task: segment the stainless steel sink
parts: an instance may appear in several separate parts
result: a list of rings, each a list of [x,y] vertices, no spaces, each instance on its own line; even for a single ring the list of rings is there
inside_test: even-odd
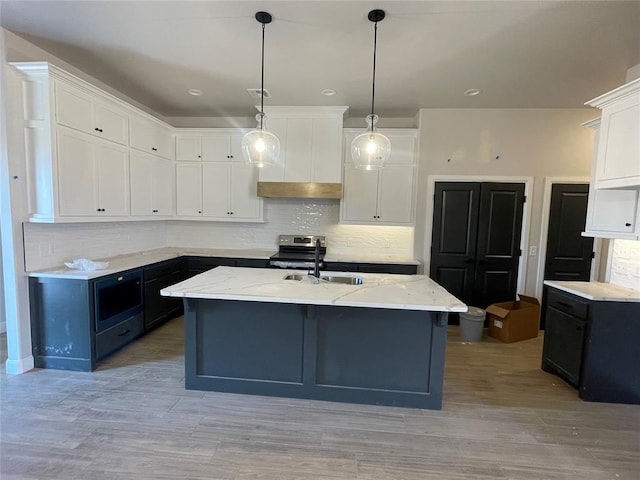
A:
[[[299,274],[289,274],[284,277],[284,280],[291,280],[300,281],[306,278],[309,275]]]
[[[320,279],[321,282],[338,283],[352,285],[362,285],[363,281],[362,277],[358,276],[321,276]]]
[[[318,283],[337,283],[351,285],[362,285],[363,281],[362,277],[353,275],[321,275]],[[289,274],[284,277],[284,280],[288,280],[301,281],[308,279],[313,282],[317,282],[316,278],[310,275],[300,274]]]

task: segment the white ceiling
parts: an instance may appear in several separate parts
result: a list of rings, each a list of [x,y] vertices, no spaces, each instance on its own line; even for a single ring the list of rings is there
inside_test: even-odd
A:
[[[373,24],[366,19],[371,8],[384,8],[388,17],[378,25],[376,112],[383,116],[412,116],[420,108],[572,108],[625,82],[626,70],[640,62],[640,2],[526,1],[270,1],[23,1],[1,0],[1,25],[165,116],[252,116],[256,102],[245,89],[259,88],[261,27],[253,16],[258,9],[270,12],[275,19],[266,28],[265,88],[273,95],[265,105],[349,105],[351,116],[365,115],[370,107]],[[483,92],[475,97],[463,96],[463,90],[476,87]],[[190,87],[204,90],[204,95],[196,98],[185,93]],[[324,88],[336,89],[337,95],[327,98],[319,93]]]

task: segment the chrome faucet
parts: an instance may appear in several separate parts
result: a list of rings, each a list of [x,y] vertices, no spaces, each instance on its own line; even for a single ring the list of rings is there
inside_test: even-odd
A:
[[[320,277],[320,258],[321,240],[317,238],[315,245],[315,251],[314,268],[314,272],[313,276],[317,278],[318,280]]]

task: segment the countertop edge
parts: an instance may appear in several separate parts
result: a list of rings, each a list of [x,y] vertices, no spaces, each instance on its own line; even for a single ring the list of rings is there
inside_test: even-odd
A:
[[[640,302],[640,291],[629,288],[607,283],[597,282],[565,282],[561,281],[545,280],[544,285],[593,301],[626,302]],[[588,292],[589,289],[595,290],[595,292]]]
[[[251,249],[243,250],[166,247],[143,252],[137,252],[99,259],[95,261],[106,261],[111,263],[124,262],[124,265],[102,270],[86,271],[69,269],[63,265],[43,270],[25,272],[28,277],[77,280],[90,280],[139,268],[143,268],[157,263],[182,256],[256,259],[261,260],[267,260],[276,253],[276,249]],[[391,258],[385,259],[353,259],[347,260],[340,255],[332,257],[329,253],[325,258],[325,262],[394,264],[415,265],[420,266],[420,262],[416,260],[400,260]]]

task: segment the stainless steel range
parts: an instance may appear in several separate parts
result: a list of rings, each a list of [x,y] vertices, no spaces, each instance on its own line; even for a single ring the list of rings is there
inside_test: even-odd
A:
[[[326,240],[324,236],[308,235],[279,235],[278,239],[279,249],[277,253],[270,257],[270,266],[274,267],[294,269],[307,269],[315,267],[317,253],[318,257],[318,265],[321,269],[323,265],[323,260],[326,253]]]

